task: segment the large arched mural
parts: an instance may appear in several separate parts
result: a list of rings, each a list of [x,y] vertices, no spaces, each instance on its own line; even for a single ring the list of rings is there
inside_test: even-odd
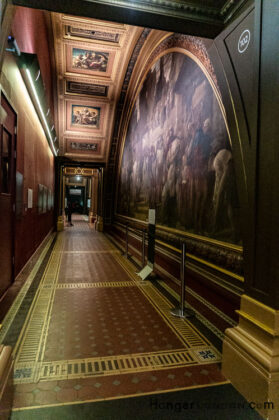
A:
[[[129,123],[121,162],[119,179],[117,213],[142,220],[146,220],[149,208],[155,208],[157,224],[233,243],[241,243],[238,228],[238,203],[231,147],[221,109],[211,84],[199,65],[189,56],[179,52],[169,52],[158,59],[147,74],[136,100]]]

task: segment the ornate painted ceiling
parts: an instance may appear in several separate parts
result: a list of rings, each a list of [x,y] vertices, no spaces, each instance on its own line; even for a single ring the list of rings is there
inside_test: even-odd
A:
[[[67,15],[52,13],[57,81],[57,118],[56,125],[59,136],[59,154],[78,161],[85,161],[106,162],[110,147],[115,117],[116,106],[119,100],[124,78],[131,55],[143,29],[132,26]]]

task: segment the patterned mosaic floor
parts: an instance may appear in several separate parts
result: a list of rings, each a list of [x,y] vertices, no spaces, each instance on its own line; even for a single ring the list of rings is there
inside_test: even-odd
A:
[[[190,322],[173,317],[170,313],[171,303],[149,282],[141,282],[134,272],[133,266],[123,258],[105,236],[89,228],[87,221],[75,219],[74,225],[59,234],[14,350],[15,360],[15,392],[14,409],[21,409],[43,405],[66,404],[78,401],[90,401],[194,387],[226,382],[219,370],[220,354],[211,344]],[[7,319],[12,323],[12,316],[8,313]]]

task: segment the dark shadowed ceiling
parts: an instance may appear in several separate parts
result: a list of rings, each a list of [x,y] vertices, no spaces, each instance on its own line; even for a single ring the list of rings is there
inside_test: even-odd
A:
[[[13,0],[12,3],[18,5],[48,10],[57,12],[115,21],[133,25],[142,26],[200,36],[211,38],[215,37],[233,17],[239,13],[241,7],[246,4],[249,0],[156,0],[65,0]]]

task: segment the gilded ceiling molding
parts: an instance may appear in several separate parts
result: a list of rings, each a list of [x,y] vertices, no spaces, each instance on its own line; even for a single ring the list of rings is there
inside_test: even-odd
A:
[[[53,34],[55,42],[55,54],[57,73],[57,93],[60,147],[60,155],[74,155],[79,160],[91,160],[102,159],[105,163],[108,157],[113,129],[115,110],[121,90],[124,77],[130,57],[138,38],[143,28],[93,19],[52,13]],[[87,146],[80,157],[80,148],[69,148],[68,139],[73,137],[77,134],[84,144],[98,144],[99,140],[103,144],[97,147],[98,152],[97,156],[92,148]]]
[[[115,118],[115,122],[112,139],[109,157],[108,164],[109,162],[109,166],[114,163],[115,159],[117,146],[118,142],[120,122],[121,120],[124,104],[131,76],[138,57],[141,50],[147,38],[151,31],[150,29],[145,28],[140,36],[131,56],[126,72],[123,83],[117,107]]]
[[[215,85],[219,91],[217,80],[214,69],[210,60],[206,47],[204,43],[200,38],[192,36],[179,34],[172,34],[167,38],[163,40],[157,48],[153,51],[148,60],[145,68],[149,67],[154,60],[158,56],[163,52],[172,48],[181,48],[188,51],[194,55],[202,64],[206,69],[213,81]]]

